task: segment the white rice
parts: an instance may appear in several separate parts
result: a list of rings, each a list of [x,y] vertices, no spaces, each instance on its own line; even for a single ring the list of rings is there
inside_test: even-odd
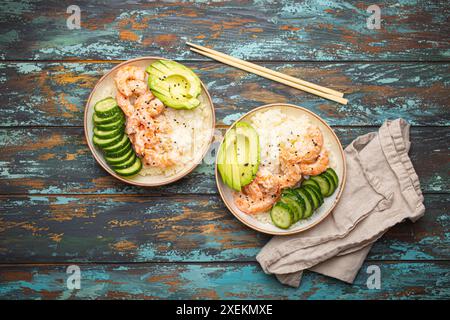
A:
[[[288,115],[279,108],[271,108],[266,110],[257,112],[249,118],[250,123],[257,132],[259,136],[260,148],[261,152],[260,154],[261,158],[260,167],[264,167],[274,174],[280,173],[279,151],[280,145],[286,144],[290,138],[302,139],[307,131],[308,127],[312,125],[310,118],[306,115],[293,117]],[[272,223],[269,212],[264,212],[254,215],[255,218],[264,223]],[[330,143],[324,134],[324,147],[330,151]],[[330,167],[334,167],[334,158],[332,154],[329,154],[330,162]]]
[[[172,129],[171,133],[168,135],[172,141],[176,153],[180,155],[176,157],[176,164],[168,168],[160,168],[144,165],[139,174],[143,176],[150,175],[159,175],[170,176],[175,174],[186,168],[186,166],[194,161],[209,140],[210,129],[208,125],[210,122],[210,113],[203,97],[199,95],[200,105],[194,109],[190,110],[179,110],[171,108],[166,108],[162,116],[166,118]]]

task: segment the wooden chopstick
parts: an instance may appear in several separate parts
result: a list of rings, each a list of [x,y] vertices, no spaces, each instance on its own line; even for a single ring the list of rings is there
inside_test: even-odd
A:
[[[327,88],[278,72],[240,59],[232,57],[214,50],[187,42],[186,44],[195,48],[199,48],[198,50],[191,48],[191,50],[198,53],[224,63],[267,78],[293,87],[340,103],[347,104],[348,100],[343,98],[343,93]],[[334,99],[333,97],[337,97],[339,99]]]
[[[293,82],[278,77],[252,68],[225,58],[220,57],[194,48],[189,49],[193,51],[210,58],[219,61],[223,63],[263,77],[295,88],[304,91],[324,98],[330,100],[346,105],[348,103],[347,99],[328,94]]]
[[[247,61],[243,60],[230,56],[209,48],[198,45],[188,42],[186,44],[200,50],[222,57],[247,66],[270,74],[290,81],[295,83],[315,89],[319,91],[340,97],[344,97],[344,94],[338,91],[331,89],[300,79],[269,69]]]

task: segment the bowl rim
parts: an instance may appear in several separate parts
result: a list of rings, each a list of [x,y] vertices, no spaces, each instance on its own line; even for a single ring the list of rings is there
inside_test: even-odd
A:
[[[113,72],[123,66],[137,61],[146,60],[170,60],[166,58],[155,56],[145,56],[127,60],[122,62],[111,69],[100,78],[92,89],[85,105],[84,118],[84,130],[85,138],[89,148],[97,163],[106,171],[115,178],[128,184],[146,187],[154,187],[166,185],[172,183],[181,179],[193,171],[200,163],[194,164],[188,171],[184,172],[180,171],[183,174],[176,174],[169,179],[158,183],[146,183],[129,180],[117,174],[108,165],[104,165],[97,154],[95,147],[89,138],[87,126],[88,124],[88,117],[87,117],[90,104],[94,93],[97,89],[100,83]],[[200,79],[201,86],[205,93],[211,109],[212,123],[210,130],[210,135],[208,143],[206,144],[202,153],[201,160],[203,160],[209,149],[214,138],[214,130],[216,125],[214,104],[210,95],[204,83]]]
[[[241,218],[238,213],[235,212],[227,202],[219,184],[219,178],[217,164],[218,152],[217,152],[215,164],[215,177],[217,188],[224,204],[233,215],[242,223],[252,229],[265,234],[286,236],[300,233],[313,227],[325,219],[333,210],[339,201],[345,186],[347,174],[346,160],[343,147],[338,137],[332,128],[319,116],[313,112],[303,107],[287,103],[271,103],[254,108],[240,117],[232,123],[225,133],[224,137],[232,127],[233,128],[235,124],[251,114],[266,108],[279,107],[287,107],[300,109],[314,117],[325,125],[330,131],[338,142],[343,165],[343,176],[338,193],[333,203],[328,210],[317,220],[311,224],[295,230],[287,231],[268,231],[255,226]],[[220,146],[223,142],[222,140],[217,150],[219,150]]]

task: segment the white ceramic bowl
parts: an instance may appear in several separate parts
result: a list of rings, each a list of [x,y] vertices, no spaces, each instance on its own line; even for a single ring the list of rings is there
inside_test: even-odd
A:
[[[181,170],[175,174],[170,176],[161,175],[145,176],[137,175],[130,177],[123,177],[115,173],[106,162],[102,152],[92,143],[93,131],[93,122],[92,118],[94,111],[94,106],[96,102],[106,97],[111,96],[115,97],[117,92],[114,82],[114,78],[118,69],[126,65],[132,65],[144,69],[157,60],[165,59],[158,57],[142,57],[123,62],[112,69],[100,79],[92,91],[86,104],[84,118],[84,129],[87,142],[90,149],[98,163],[111,175],[120,180],[133,185],[146,186],[159,186],[171,183],[180,179],[192,171],[201,162],[207,151],[212,141],[215,124],[215,115],[212,100],[205,86],[201,83],[202,88],[201,95],[202,100],[207,104],[207,110],[209,110],[209,116],[206,124],[210,135],[201,148],[196,154],[194,159]]]
[[[334,155],[334,168],[339,178],[339,186],[332,196],[325,198],[323,203],[313,214],[310,218],[298,222],[286,230],[277,227],[270,223],[262,222],[251,215],[245,213],[238,209],[234,202],[231,189],[223,183],[217,168],[217,158],[215,169],[217,187],[222,198],[225,204],[235,217],[250,228],[267,234],[276,235],[289,235],[301,232],[310,228],[322,221],[332,210],[338,202],[345,184],[346,178],[346,166],[344,152],[341,144],[337,136],[328,124],[316,114],[304,108],[298,106],[287,104],[276,103],[262,106],[254,109],[241,117],[231,126],[229,130],[234,126],[236,122],[247,119],[255,113],[271,108],[280,108],[291,117],[307,115],[312,123],[318,126],[321,129],[326,143],[328,140],[329,152]]]

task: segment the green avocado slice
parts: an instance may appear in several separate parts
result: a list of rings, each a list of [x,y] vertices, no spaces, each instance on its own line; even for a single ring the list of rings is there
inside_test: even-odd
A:
[[[248,160],[249,166],[252,170],[253,177],[255,176],[259,168],[260,158],[260,150],[259,137],[256,131],[248,122],[241,121],[236,124],[237,135],[241,135],[245,136],[248,141]]]
[[[221,153],[223,153],[223,164],[218,163],[220,172],[223,172],[222,178],[223,182],[236,191],[240,191],[241,189],[239,174],[239,169],[237,161],[236,148],[236,132],[233,127],[226,135],[222,144]],[[218,160],[222,160],[222,156],[219,154]]]
[[[156,96],[167,106],[177,109],[192,109],[198,106],[200,102],[197,98],[201,92],[201,83],[199,78],[192,70],[177,62],[168,60],[158,60],[149,66],[146,71],[149,75],[148,84],[151,91]]]

